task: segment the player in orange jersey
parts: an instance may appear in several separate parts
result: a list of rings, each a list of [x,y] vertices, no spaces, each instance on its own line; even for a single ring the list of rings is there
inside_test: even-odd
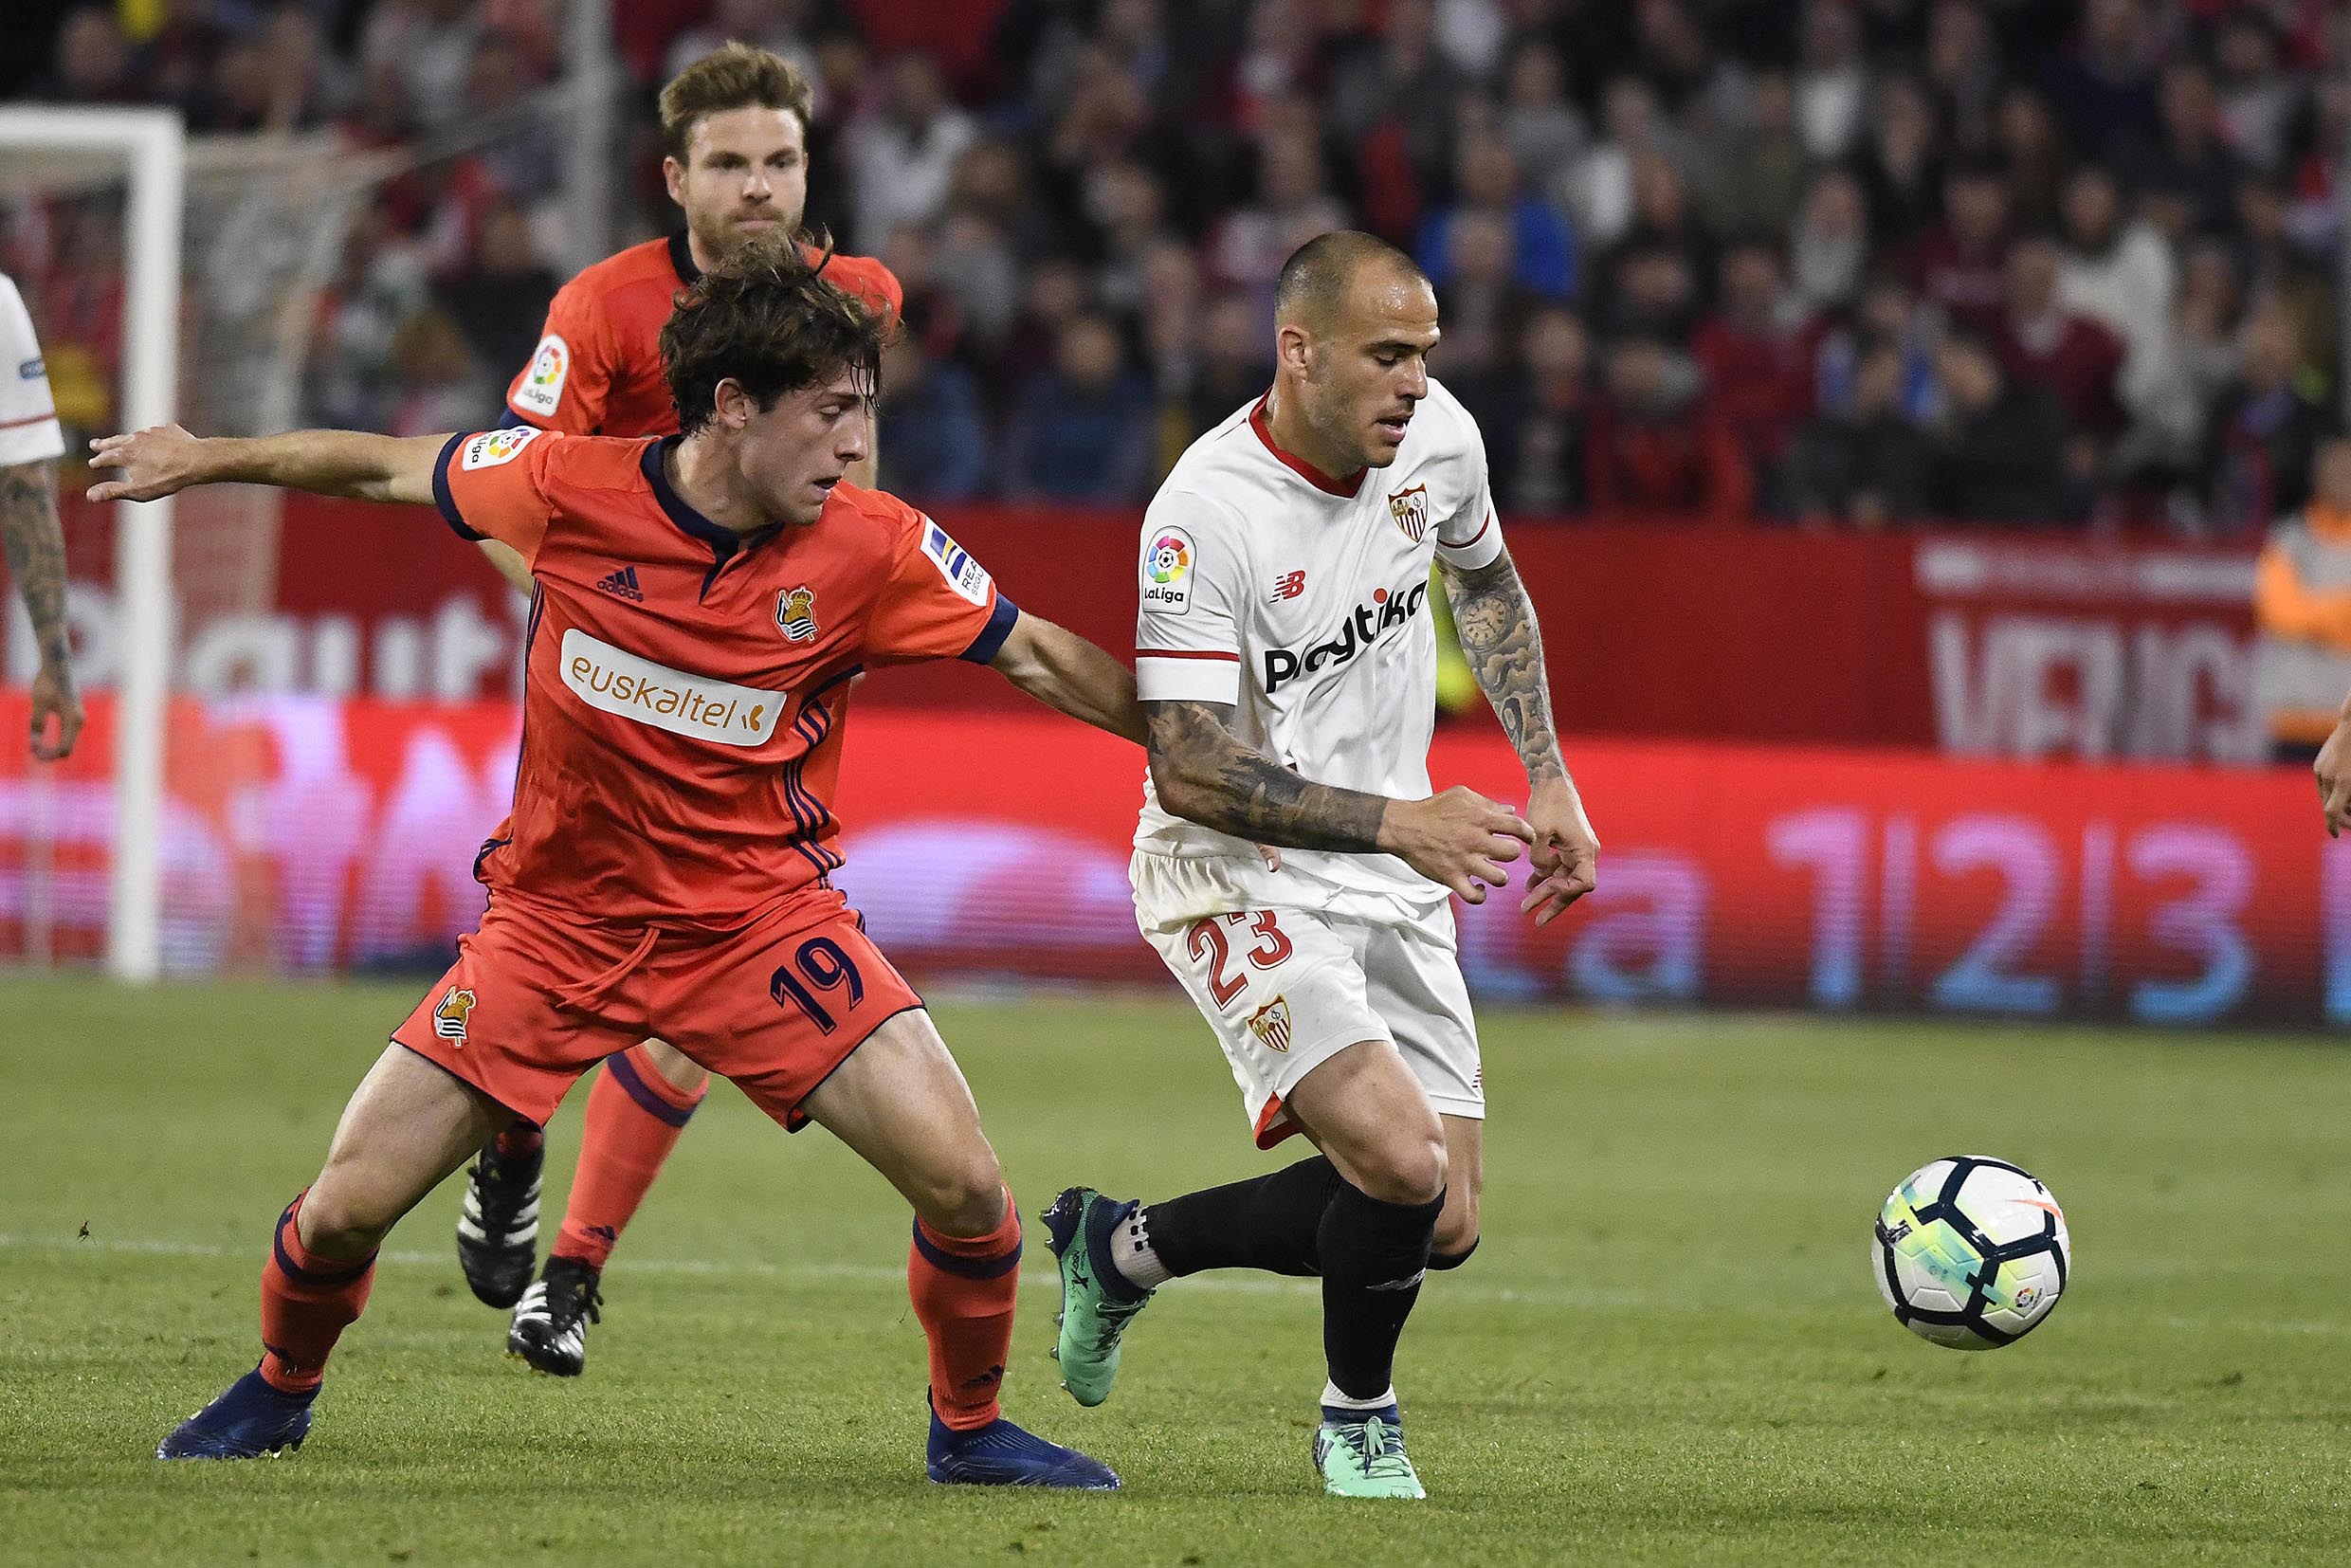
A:
[[[679,293],[751,236],[798,234],[805,208],[811,90],[797,70],[775,53],[733,43],[686,66],[665,89],[661,100],[666,190],[686,216],[682,231],[623,251],[583,271],[556,295],[538,348],[506,394],[510,413],[535,427],[576,434],[668,435],[680,428],[658,341]],[[506,1347],[540,1372],[569,1377],[583,1370],[586,1331],[599,1305],[601,1269],[707,1089],[708,1076],[693,1060],[659,1040],[648,1040],[609,1063],[590,1088],[582,1145],[560,1231],[540,1281],[533,1282],[544,1149],[540,1129],[523,1122],[501,1131],[469,1168],[457,1231],[458,1253],[470,1288],[487,1305],[514,1308]],[[903,298],[898,282],[877,260],[832,255],[823,273],[894,325]],[[532,588],[519,554],[493,538],[481,545],[525,593]],[[849,469],[850,483],[872,485],[871,436],[866,456]]]
[[[1054,708],[1134,739],[1141,735],[1131,675],[1098,647],[1017,610],[941,529],[902,501],[841,483],[866,447],[882,326],[786,246],[753,242],[698,280],[662,336],[683,436],[630,441],[513,428],[407,440],[333,431],[202,442],[173,427],[97,442],[95,465],[123,471],[91,498],[146,500],[198,483],[246,481],[381,501],[434,502],[460,534],[499,538],[530,563],[537,587],[526,662],[525,721],[514,813],[480,857],[492,903],[449,972],[424,995],[348,1104],[319,1176],[283,1211],[262,1277],[260,1365],[164,1439],[158,1457],[253,1457],[300,1445],[331,1348],[362,1308],[382,1238],[425,1194],[517,1117],[541,1124],[586,1069],[657,1031],[784,1124],[823,1123],[888,1178],[915,1209],[908,1288],[930,1344],[928,1474],[939,1482],[1115,1488],[1108,1468],[1013,1427],[997,1407],[1018,1285],[1020,1221],[963,1078],[922,1006],[829,881],[840,862],[832,806],[847,683],[866,666],[957,656],[987,663]]]

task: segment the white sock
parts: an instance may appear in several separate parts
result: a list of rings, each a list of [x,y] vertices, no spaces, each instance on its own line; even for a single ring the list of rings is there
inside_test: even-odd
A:
[[[1393,1384],[1381,1395],[1369,1398],[1358,1398],[1345,1395],[1335,1383],[1327,1381],[1321,1400],[1323,1405],[1332,1409],[1367,1413],[1384,1409],[1397,1404],[1397,1396]]]
[[[1149,1290],[1166,1283],[1173,1277],[1151,1246],[1143,1217],[1145,1211],[1139,1205],[1114,1231],[1112,1241],[1112,1263],[1121,1276],[1138,1288]]]

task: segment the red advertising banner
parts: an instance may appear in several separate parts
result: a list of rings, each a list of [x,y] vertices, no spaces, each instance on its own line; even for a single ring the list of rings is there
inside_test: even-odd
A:
[[[2252,560],[2248,551],[2088,544],[2027,535],[1828,535],[1777,528],[1683,527],[1584,520],[1508,522],[1510,545],[1541,613],[1555,683],[1578,729],[1589,735],[1911,747],[1978,757],[2260,760],[2264,728],[2251,708]],[[184,587],[175,670],[180,688],[203,697],[243,692],[460,701],[513,697],[525,606],[427,510],[288,497],[280,522],[209,517],[198,497],[183,507],[175,578]],[[1119,651],[1130,647],[1136,597],[1134,514],[972,507],[940,516],[1019,603]],[[111,520],[102,508],[69,507],[70,611],[86,684],[112,680]],[[944,667],[894,672],[860,692],[865,705],[1019,709],[1022,699],[982,672]],[[28,639],[10,636],[6,679],[27,679]]]
[[[1460,912],[1464,963],[1487,998],[2115,1018],[2151,1023],[2351,1023],[2351,843],[2324,837],[2309,779],[2301,771],[1961,761],[1913,754],[1578,739],[1569,750],[1607,849],[1599,891],[1567,918],[1539,932],[1504,894]],[[439,962],[483,903],[470,863],[508,800],[518,732],[514,707],[274,698],[175,703],[166,849],[166,957],[178,972],[253,964],[300,971]],[[1157,982],[1165,978],[1135,932],[1124,875],[1143,762],[1135,747],[1048,716],[870,708],[861,696],[840,792],[848,866],[839,875],[881,943],[911,971]],[[82,750],[64,768],[33,770],[20,744],[0,749],[0,953],[77,956],[102,948],[111,813],[107,705],[100,702]],[[1514,760],[1487,724],[1441,731],[1431,774],[1511,800],[1523,794]],[[24,701],[0,694],[0,735],[23,734]]]

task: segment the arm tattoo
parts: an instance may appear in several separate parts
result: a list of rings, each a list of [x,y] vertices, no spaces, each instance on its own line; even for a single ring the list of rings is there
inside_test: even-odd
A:
[[[1478,682],[1524,765],[1530,783],[1566,775],[1554,725],[1540,633],[1534,609],[1506,549],[1491,565],[1470,572],[1443,565],[1444,580],[1460,645]]]
[[[1232,705],[1189,701],[1142,702],[1151,769],[1163,809],[1234,836],[1271,846],[1360,853],[1378,852],[1377,837],[1388,797],[1316,784],[1245,745],[1231,732]]]
[[[46,460],[0,467],[0,547],[28,611],[43,662],[62,665],[69,653],[64,615],[65,568],[61,526],[56,509],[52,471]]]

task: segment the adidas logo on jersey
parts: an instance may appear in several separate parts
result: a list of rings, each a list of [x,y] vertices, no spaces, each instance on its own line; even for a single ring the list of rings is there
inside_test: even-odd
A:
[[[600,591],[611,593],[635,603],[643,603],[646,597],[639,585],[635,567],[629,566],[615,570],[597,582],[595,586]]]
[[[1403,591],[1376,590],[1371,603],[1358,605],[1335,637],[1299,651],[1278,647],[1265,650],[1265,690],[1269,697],[1284,684],[1331,665],[1347,664],[1389,629],[1408,623],[1423,607],[1429,585],[1423,580]]]

